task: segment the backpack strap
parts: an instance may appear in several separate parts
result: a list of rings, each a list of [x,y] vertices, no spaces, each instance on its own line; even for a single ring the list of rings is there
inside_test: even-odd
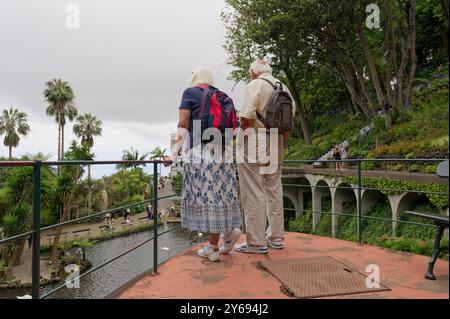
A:
[[[268,83],[272,86],[274,90],[283,90],[283,86],[281,82],[279,82],[279,81],[274,84],[269,80],[266,78],[259,78],[256,80],[260,79],[258,80],[263,80]]]
[[[272,86],[275,91],[277,88],[271,81],[266,78],[257,78],[257,80],[263,80],[268,83]]]
[[[278,90],[283,90],[283,86],[282,86],[281,82],[276,82],[276,84],[274,84],[269,80],[266,78],[263,77],[255,79],[258,80],[262,80],[270,84],[274,90],[280,89]],[[256,112],[257,117],[259,121],[263,123],[263,125],[267,126],[265,119],[259,112]],[[277,84],[279,84],[279,87],[277,87]]]
[[[201,85],[197,85],[197,87],[203,90],[201,101],[201,113],[205,112],[204,111],[205,105],[207,94],[209,94],[210,88],[210,87],[206,85],[200,84]]]

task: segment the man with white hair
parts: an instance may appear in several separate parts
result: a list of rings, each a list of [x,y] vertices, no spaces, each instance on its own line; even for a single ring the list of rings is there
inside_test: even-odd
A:
[[[244,132],[244,148],[243,161],[238,162],[238,169],[241,197],[241,206],[244,210],[246,230],[246,243],[236,245],[235,250],[239,252],[264,254],[268,253],[268,246],[275,249],[282,249],[284,237],[283,195],[281,179],[282,165],[284,157],[284,141],[287,137],[287,133],[278,135],[276,139],[270,138],[270,133],[262,122],[266,115],[266,108],[277,84],[292,98],[287,87],[272,75],[272,67],[264,60],[259,60],[252,64],[249,71],[252,81],[246,86],[244,102],[239,114],[240,122],[240,127]],[[259,154],[262,147],[266,152],[275,150],[279,154],[270,154],[270,161],[258,159],[254,161],[249,160],[249,150],[256,150],[255,154]],[[253,129],[257,133],[253,141],[249,136],[249,129]],[[261,173],[265,167],[275,165],[274,169],[265,173]],[[267,220],[269,224],[268,233],[266,238]],[[295,106],[292,99],[293,115]],[[267,129],[266,133],[260,133]],[[269,145],[275,143],[279,145]]]

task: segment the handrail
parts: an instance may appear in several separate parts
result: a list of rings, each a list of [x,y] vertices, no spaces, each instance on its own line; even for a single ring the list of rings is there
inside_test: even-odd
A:
[[[79,275],[74,279],[80,279],[153,240],[153,272],[158,273],[158,237],[179,228],[180,226],[158,233],[158,218],[157,209],[159,200],[178,196],[175,194],[158,197],[158,166],[167,162],[159,160],[103,161],[37,161],[0,161],[0,167],[33,167],[33,223],[32,230],[6,238],[0,240],[0,245],[18,239],[33,235],[32,276],[32,298],[46,298],[67,285],[63,284],[40,296],[40,234],[44,231],[73,224],[104,215],[108,213],[113,213],[125,209],[153,202],[153,235],[139,244],[100,264]],[[140,165],[153,164],[153,172],[152,187],[153,191],[152,198],[120,207],[114,208],[78,218],[43,227],[40,224],[41,187],[40,180],[42,167],[72,165],[119,165]],[[397,162],[411,163],[415,162],[428,163],[443,161],[447,159],[402,159],[391,158],[387,159],[355,159],[339,160],[335,159],[321,160],[285,160],[284,164],[307,163],[319,163],[323,164],[332,163],[348,163],[357,164],[357,182],[348,184],[352,186],[324,186],[316,185],[315,188],[336,188],[357,190],[357,213],[353,214],[312,211],[313,214],[326,214],[357,217],[358,242],[362,242],[362,219],[369,219],[381,220],[427,227],[433,227],[433,225],[385,218],[381,217],[362,215],[362,190],[389,191],[441,195],[447,195],[449,193],[428,191],[406,190],[364,187],[362,175],[362,164],[368,162]],[[311,185],[283,184],[283,186],[294,187],[312,187]],[[312,212],[309,210],[304,210],[288,208],[283,208],[287,211],[293,211]]]
[[[282,162],[287,163],[328,163],[345,162],[349,163],[366,162],[409,162],[413,163],[422,162],[439,162],[444,161],[449,159],[444,159],[432,158],[434,159],[426,158],[412,159],[386,158],[382,158],[368,159],[360,158],[350,159],[351,158],[343,160],[332,159],[320,160],[322,159],[309,160],[285,160]]]
[[[373,216],[366,215],[362,215],[361,218],[364,219],[369,219],[387,221],[394,222],[401,224],[407,224],[419,226],[423,226],[432,228],[436,226],[432,224],[427,224],[414,222],[398,220],[394,220],[392,219]],[[356,214],[342,213],[335,213],[323,211],[318,212],[311,210],[300,209],[290,208],[283,208],[284,210],[289,211],[310,212],[313,214],[325,214],[335,216],[337,216],[358,217],[358,215]]]
[[[74,280],[78,280],[99,269],[100,269],[116,260],[124,256],[140,247],[153,240],[157,237],[153,236],[149,238],[127,250],[112,258],[107,261],[104,262],[73,278],[71,279]],[[63,288],[66,287],[66,283],[61,285],[48,292],[39,298],[44,299]],[[160,236],[175,230],[181,227],[182,226],[177,226],[162,232],[157,235]],[[156,227],[155,224],[154,227]]]
[[[400,189],[378,188],[373,188],[361,186],[363,190],[384,191],[401,192],[399,193],[405,192],[422,194],[439,195],[446,195],[449,193],[439,192],[426,191],[404,190]],[[336,189],[346,189],[353,190],[358,189],[357,187],[339,186],[323,186],[317,185],[313,187],[315,188],[319,188]],[[284,182],[283,186],[292,187],[308,187],[310,188],[314,186],[303,184],[304,185],[294,184],[285,184]]]
[[[56,224],[54,224],[40,228],[40,232],[41,232],[59,227],[74,224],[81,221],[97,217],[108,213],[112,213],[120,211],[125,209],[134,207],[150,203],[154,201],[154,198],[150,199],[115,208],[108,210],[92,214],[67,221]],[[15,235],[5,239],[0,240],[0,244],[1,244],[18,239],[32,235],[36,232],[30,231],[21,234]],[[176,194],[166,195],[168,196],[159,197],[157,200],[170,198],[178,196]]]

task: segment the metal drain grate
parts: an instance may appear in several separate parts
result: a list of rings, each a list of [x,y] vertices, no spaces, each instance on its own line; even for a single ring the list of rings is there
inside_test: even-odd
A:
[[[311,298],[364,293],[384,291],[389,291],[390,289],[380,283],[378,288],[371,288],[366,286],[366,276],[339,261],[327,256],[320,256],[318,257],[312,257],[282,260],[269,260],[260,262],[259,266],[277,278],[283,284],[282,288],[292,296],[298,298]]]

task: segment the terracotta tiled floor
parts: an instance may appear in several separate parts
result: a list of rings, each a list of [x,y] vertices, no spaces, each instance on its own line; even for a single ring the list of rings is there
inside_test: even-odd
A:
[[[196,247],[181,254],[168,261],[159,267],[159,275],[145,277],[121,293],[120,298],[238,298],[289,298],[280,291],[280,283],[272,276],[256,268],[257,261],[267,259],[283,259],[313,256],[330,256],[341,261],[364,273],[367,264],[376,264],[380,266],[381,282],[393,290],[387,292],[369,293],[335,297],[338,298],[449,298],[449,261],[438,260],[435,267],[436,281],[425,280],[424,275],[427,267],[428,257],[406,253],[324,237],[295,233],[286,233],[285,250],[271,250],[268,255],[251,255],[234,252],[222,258],[221,262],[214,263],[196,256]],[[241,240],[246,239],[243,235]]]

